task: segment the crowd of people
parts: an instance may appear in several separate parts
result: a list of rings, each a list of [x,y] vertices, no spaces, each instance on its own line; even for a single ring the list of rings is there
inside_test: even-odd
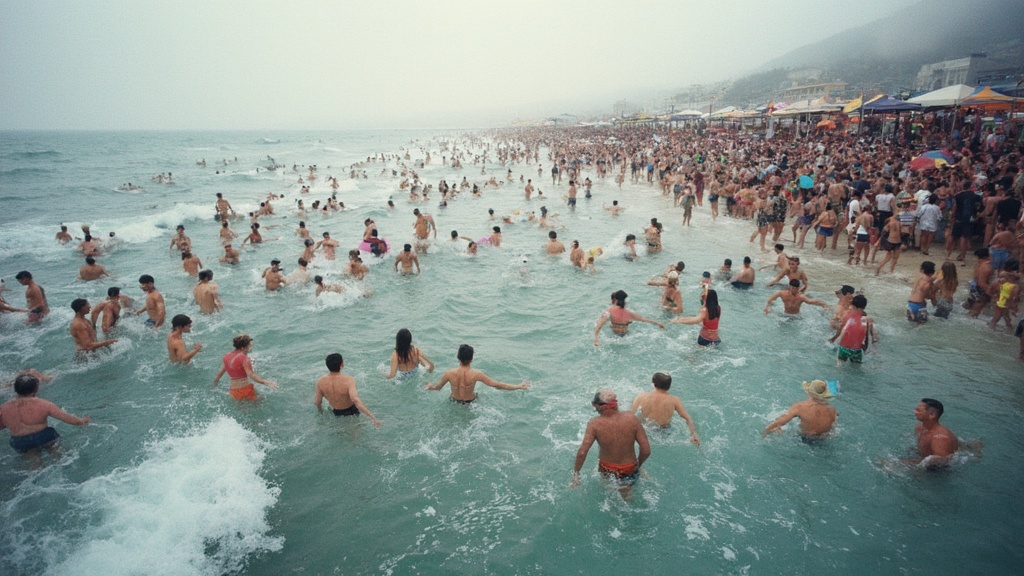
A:
[[[814,250],[837,253],[844,231],[852,284],[859,274],[894,272],[904,252],[917,249],[927,257],[937,234],[943,233],[946,259],[938,272],[933,261],[922,261],[907,300],[907,319],[925,323],[930,301],[937,317],[949,316],[959,284],[957,263],[976,258],[965,307],[973,318],[992,308],[990,326],[1012,326],[1020,301],[1019,261],[1024,257],[1022,196],[1024,187],[1020,144],[981,135],[958,142],[935,141],[942,136],[926,124],[915,139],[899,141],[832,132],[804,140],[782,133],[771,140],[705,128],[667,131],[646,127],[603,129],[566,128],[507,130],[436,143],[442,164],[454,171],[497,164],[508,169],[501,182],[493,175],[483,183],[425,184],[418,173],[432,157],[414,163],[409,152],[371,157],[350,167],[351,178],[365,178],[369,165],[381,164],[383,176],[402,179],[398,188],[419,206],[437,197],[439,210],[462,195],[522,186],[525,209],[514,215],[490,216],[504,222],[529,221],[549,237],[540,250],[582,271],[591,270],[606,246],[584,250],[574,238],[568,251],[544,205],[539,218],[528,208],[538,201],[559,202],[516,170],[536,170],[538,183],[544,178],[543,152],[554,188],[565,186],[564,205],[574,211],[580,188],[589,199],[594,179],[612,178],[620,189],[628,176],[635,194],[647,188],[672,200],[686,226],[694,226],[693,214],[706,208],[711,218],[729,217],[752,222],[750,241],[766,254],[773,242],[772,264],[756,270],[749,255],[737,271],[727,258],[716,275],[722,284],[736,290],[750,289],[761,269],[775,270],[767,286],[783,286],[766,300],[765,314],[781,299],[785,315],[798,315],[803,304],[831,309],[837,361],[859,363],[879,338],[872,318],[865,315],[867,297],[846,284],[837,289],[835,305],[807,296],[809,277],[783,242],[803,250],[807,234],[814,232]],[[651,449],[637,414],[659,426],[668,426],[674,412],[687,423],[693,444],[700,444],[693,421],[678,398],[668,394],[672,376],[659,372],[651,379],[655,389],[638,397],[627,412],[620,410],[614,391],[599,389],[591,402],[598,414],[588,425],[574,465],[577,475],[594,441],[600,446],[599,471],[618,480],[625,496]],[[146,300],[139,306],[113,286],[95,307],[83,298],[73,299],[70,332],[77,353],[87,356],[118,341],[110,336],[125,313],[145,315],[145,325],[160,331],[168,315],[163,298],[149,273],[137,279]],[[54,445],[58,434],[46,424],[49,416],[73,424],[87,423],[36,397],[41,374],[23,373],[14,380],[17,397],[0,407],[0,426],[11,429],[11,446],[20,451]],[[438,234],[434,217],[418,206],[413,212],[413,241],[394,249],[368,217],[360,246],[350,251],[343,271],[357,282],[369,274],[363,258],[393,256],[396,274],[416,275]],[[694,316],[684,316],[678,278],[686,264],[680,262],[647,283],[663,288],[661,307],[672,315],[671,324],[700,325],[696,343],[703,348],[721,345],[719,325],[723,312],[710,272],[702,274],[700,308]],[[317,295],[345,290],[306,269],[316,256],[333,263],[339,243],[326,232],[315,242],[303,220],[295,231],[298,268],[286,277],[276,257],[260,275],[266,291],[276,291],[292,285],[312,285]],[[797,417],[802,438],[813,445],[826,439],[836,418],[827,382],[816,380],[802,384],[808,396],[768,426],[767,435]],[[379,428],[381,422],[360,399],[354,378],[344,374],[342,354],[332,353],[324,361],[329,372],[315,383],[314,403],[319,411],[325,398],[334,416],[365,415]],[[231,398],[245,402],[259,398],[254,383],[275,389],[278,384],[257,374],[249,357],[254,338],[240,333],[222,359],[213,386],[227,373]],[[956,437],[939,423],[942,402],[926,398],[916,408],[919,457],[930,467],[942,466],[958,448]],[[457,367],[446,371],[430,390],[451,386],[450,400],[462,405],[475,402],[477,383],[503,390],[527,389],[531,383],[506,384],[472,368],[474,349],[465,344],[456,351]],[[184,225],[178,225],[168,247],[181,253],[182,270],[197,280],[192,294],[199,314],[217,314],[224,310],[213,274],[194,253]],[[594,327],[595,347],[606,323],[615,335],[625,335],[633,321],[667,327],[626,308],[627,293],[620,289],[611,294],[611,304]],[[15,276],[25,288],[25,309],[12,306],[0,297],[0,312],[25,313],[29,323],[43,322],[50,308],[44,290],[27,270]],[[240,257],[231,223],[240,219],[228,200],[218,192],[214,208],[224,267],[238,265]],[[398,331],[388,379],[434,364],[413,344],[410,331]],[[181,312],[172,316],[167,345],[169,362],[187,364],[205,347],[185,344],[193,319]],[[908,162],[927,142],[956,148],[951,166],[926,172],[911,171]],[[86,260],[77,277],[96,282],[110,275],[97,261],[105,251],[86,227],[78,249]],[[274,218],[277,195],[269,194],[249,216],[250,232],[242,244],[262,244],[261,219]],[[451,232],[451,242],[465,242],[465,253],[475,254],[480,244],[501,247],[502,228],[495,224],[490,235],[477,240]],[[663,250],[662,225],[656,216],[640,234],[649,253]],[[342,211],[337,179],[330,176],[331,197],[313,203],[313,211]],[[306,217],[304,198],[318,174],[314,164],[300,181],[297,216]],[[622,251],[627,259],[637,258],[637,234],[628,234]],[[627,209],[616,201],[603,207],[613,219]],[[64,245],[75,242],[64,225],[54,239]],[[1024,320],[1017,320],[1016,337],[1021,338],[1020,359],[1024,359]]]

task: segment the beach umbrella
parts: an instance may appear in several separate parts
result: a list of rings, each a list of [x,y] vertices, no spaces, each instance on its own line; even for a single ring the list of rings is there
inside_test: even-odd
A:
[[[801,175],[798,180],[798,184],[800,188],[805,189],[809,189],[813,188],[814,184],[813,178],[807,175]]]
[[[911,170],[915,171],[919,171],[932,169],[936,169],[949,164],[950,163],[941,158],[931,158],[923,155],[913,159],[910,163]]]
[[[924,153],[919,156],[929,158],[942,160],[949,164],[953,164],[954,160],[951,152],[944,150],[932,150]]]
[[[817,123],[816,127],[820,128],[829,129],[836,129],[836,123],[832,120],[825,119]]]

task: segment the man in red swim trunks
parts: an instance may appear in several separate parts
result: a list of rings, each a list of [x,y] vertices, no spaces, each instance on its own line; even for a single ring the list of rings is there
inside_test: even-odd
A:
[[[579,486],[579,473],[585,461],[592,444],[597,441],[599,448],[599,460],[598,469],[602,475],[616,477],[620,492],[625,500],[630,498],[632,486],[639,475],[640,468],[651,453],[649,441],[639,420],[632,412],[619,412],[617,398],[614,392],[608,389],[599,389],[591,402],[599,416],[592,418],[588,423],[584,437],[576,456],[572,487]],[[639,445],[639,455],[634,450],[634,444]]]

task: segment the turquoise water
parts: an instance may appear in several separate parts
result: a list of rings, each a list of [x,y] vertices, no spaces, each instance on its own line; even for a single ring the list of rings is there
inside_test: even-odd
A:
[[[35,461],[0,449],[0,574],[153,574],[283,573],[398,574],[590,574],[645,568],[653,573],[1019,573],[1021,454],[1024,436],[1016,422],[1024,400],[1016,340],[967,319],[958,307],[951,319],[910,327],[902,315],[911,269],[878,279],[802,250],[813,296],[831,302],[840,283],[864,289],[883,342],[863,366],[835,366],[826,312],[808,306],[799,320],[763,314],[766,276],[748,293],[721,288],[723,346],[711,351],[696,348],[697,327],[636,325],[625,339],[605,331],[595,349],[591,333],[613,290],[625,289],[630,309],[663,322],[658,290],[643,283],[680,258],[688,264],[681,280],[686,315],[696,313],[700,272],[755,253],[746,241],[751,225],[697,212],[691,229],[653,188],[595,180],[594,197],[570,214],[558,199],[565,191],[531,165],[512,169],[534,179],[548,199],[529,203],[559,211],[560,239],[606,248],[592,275],[540,252],[547,232],[525,222],[502,226],[505,244],[470,257],[444,240],[452,228],[474,239],[489,233],[488,207],[500,215],[527,208],[519,182],[438,208],[435,199],[422,207],[436,218],[440,234],[418,277],[396,277],[391,259],[371,262],[369,279],[358,284],[339,275],[342,262],[314,261],[312,271],[349,287],[345,294],[314,297],[310,286],[267,294],[258,275],[277,256],[290,273],[301,250],[294,234],[298,173],[255,171],[271,156],[282,164],[317,164],[320,176],[305,204],[330,195],[325,176],[336,175],[347,212],[305,219],[314,236],[329,230],[345,250],[357,244],[368,216],[394,244],[410,241],[414,216],[396,177],[380,176],[381,164],[367,164],[368,180],[348,180],[348,165],[375,153],[409,149],[414,161],[429,147],[435,160],[419,173],[430,184],[505,175],[499,165],[442,168],[438,148],[427,132],[299,133],[6,133],[0,134],[0,276],[8,279],[10,303],[24,303],[13,274],[27,268],[46,290],[53,310],[41,327],[26,327],[13,315],[0,316],[0,379],[31,366],[57,376],[40,394],[94,424],[80,428],[56,424],[63,437],[60,457]],[[653,453],[629,503],[596,475],[596,449],[587,460],[580,489],[568,489],[574,459],[597,387],[612,387],[624,403],[648,388],[654,371],[670,372],[704,444],[693,447],[680,421],[669,433],[651,432]],[[73,297],[97,302],[111,284],[140,299],[137,277],[153,274],[171,315],[187,312],[195,322],[188,340],[206,346],[189,368],[166,363],[166,327],[154,335],[136,318],[122,320],[116,345],[87,363],[75,362],[68,328]],[[984,442],[984,456],[962,454],[947,473],[931,474],[878,463],[913,454],[913,407],[925,395],[947,404],[943,422],[964,439]],[[840,380],[838,431],[825,447],[809,448],[789,432],[763,441],[759,432],[791,403],[804,397],[799,382],[816,378]],[[221,267],[212,205],[219,191],[240,211],[252,210],[269,191],[287,195],[264,225],[265,245],[244,251],[238,268]],[[384,423],[378,431],[363,420],[318,415],[310,402],[326,353],[341,352],[366,404]],[[209,385],[234,334],[252,334],[255,370],[282,385],[254,405],[241,405]],[[532,381],[528,391],[507,392],[481,387],[479,403],[464,408],[423,387],[456,364],[455,349],[464,342],[476,347],[475,367],[504,382]],[[166,247],[177,223],[185,224],[198,254],[215,273],[226,310],[202,317],[191,300],[192,282]],[[76,282],[81,256],[52,242],[60,222],[122,237],[124,245],[102,260],[116,281]],[[385,381],[394,333],[406,326],[439,372]],[[665,252],[626,261],[620,245],[628,233],[638,234],[652,215],[665,223]],[[615,198],[628,209],[616,220],[600,208]],[[173,171],[175,185],[157,185],[150,175]],[[145,186],[138,194],[116,190],[128,181]]]

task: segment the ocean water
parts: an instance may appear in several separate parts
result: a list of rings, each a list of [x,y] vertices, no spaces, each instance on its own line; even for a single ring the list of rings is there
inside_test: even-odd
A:
[[[0,133],[0,270],[13,305],[25,302],[13,274],[29,269],[47,292],[52,312],[40,326],[26,327],[18,314],[0,316],[0,380],[30,366],[56,376],[39,395],[94,422],[85,428],[56,424],[63,437],[58,455],[29,458],[0,449],[0,574],[595,574],[644,569],[651,573],[1020,574],[1022,428],[1023,380],[1015,339],[966,318],[958,306],[950,319],[911,327],[903,317],[910,267],[878,280],[808,250],[797,251],[810,278],[810,295],[831,302],[840,283],[864,289],[883,341],[862,366],[836,366],[826,312],[806,306],[800,319],[764,314],[766,272],[748,293],[720,287],[722,347],[698,350],[695,326],[635,324],[624,339],[602,332],[600,348],[592,344],[592,331],[613,290],[625,289],[630,309],[667,323],[648,279],[681,258],[687,265],[681,280],[686,315],[697,313],[700,272],[747,255],[768,262],[747,240],[751,225],[697,211],[691,228],[681,227],[681,214],[652,187],[595,180],[594,196],[569,213],[548,174],[549,163],[512,166],[517,182],[438,206],[410,204],[390,171],[397,163],[366,165],[367,179],[349,180],[348,166],[379,152],[434,158],[420,173],[425,182],[502,179],[507,168],[496,164],[443,167],[437,138],[429,132]],[[629,502],[599,477],[593,448],[577,490],[567,487],[595,389],[610,386],[627,406],[657,371],[669,372],[703,442],[693,447],[682,423],[650,434],[653,452]],[[140,274],[152,274],[166,300],[168,325],[154,334],[137,318],[122,318],[116,344],[87,362],[76,362],[68,329],[74,297],[97,302],[112,284],[138,299]],[[348,289],[316,299],[309,285],[267,294],[258,276],[275,256],[289,273],[301,251],[294,202],[309,163],[320,169],[305,204],[330,196],[326,176],[337,175],[346,212],[305,218],[315,238],[325,230],[341,242],[338,261],[315,260],[311,269]],[[410,241],[416,206],[435,216],[440,234],[416,277],[395,276],[392,259],[369,260],[370,276],[360,284],[340,275],[345,252],[357,244],[368,216],[395,245]],[[791,403],[805,397],[799,382],[819,378],[841,382],[835,436],[820,448],[803,445],[792,431],[763,440],[759,432]],[[983,442],[982,453],[963,453],[941,474],[880,463],[913,455],[914,405],[925,395],[945,402],[943,422],[964,440]],[[269,192],[286,195],[263,222],[265,245],[244,249],[239,267],[221,266],[213,204],[219,191],[241,212],[254,209]],[[365,419],[317,415],[312,390],[330,352],[341,352],[365,403],[384,423],[378,431]],[[281,384],[255,404],[240,404],[210,384],[234,335],[252,334],[255,370]],[[504,382],[532,381],[530,390],[509,392],[479,387],[480,401],[467,408],[423,387],[456,364],[455,351],[462,342],[476,347],[475,367]],[[193,281],[166,247],[180,222],[218,284],[226,308],[218,315],[202,316],[190,298]],[[87,283],[75,280],[82,256],[52,239],[62,221],[75,233],[86,223],[101,237],[113,230],[124,243],[99,261],[117,278]],[[520,218],[544,204],[558,214],[560,239],[606,249],[593,274],[541,253],[546,232]],[[439,370],[390,381],[384,378],[397,329],[406,327]],[[187,341],[205,345],[190,367],[171,366],[165,358],[170,317],[180,312],[195,320]],[[655,216],[665,223],[664,252],[626,261],[620,244]],[[470,257],[446,240],[451,230],[476,239],[501,224],[505,244]],[[518,175],[533,178],[546,199],[524,201]],[[617,219],[600,208],[615,199],[628,209]],[[511,225],[488,220],[487,208],[517,220]],[[169,170],[175,184],[156,184],[149,177]],[[119,191],[127,181],[144,186],[140,192]],[[267,172],[268,155],[287,168]]]

